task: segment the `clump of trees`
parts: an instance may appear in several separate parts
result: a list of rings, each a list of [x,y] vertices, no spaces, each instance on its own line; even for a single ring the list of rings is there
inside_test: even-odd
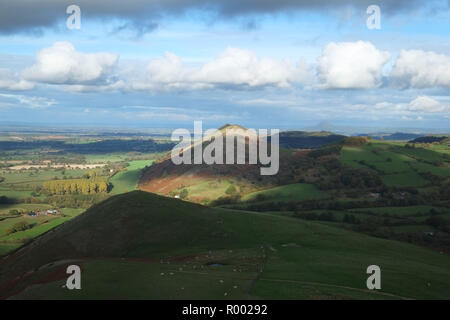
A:
[[[6,230],[6,234],[8,235],[14,233],[27,230],[32,228],[34,226],[25,221],[21,221],[14,224],[14,225]]]
[[[425,221],[428,225],[432,226],[441,231],[448,233],[450,233],[450,221],[442,217],[438,216],[435,213],[434,215],[430,217]]]
[[[369,142],[368,138],[366,137],[358,137],[354,136],[356,137],[346,137],[343,142],[344,145],[351,146],[361,146]]]
[[[44,182],[43,186],[41,191],[46,193],[58,195],[71,194],[91,194],[104,193],[108,192],[108,183],[106,178],[100,177],[92,177],[94,178],[71,179],[59,180],[55,180]]]
[[[235,186],[231,184],[226,190],[225,193],[228,195],[233,196],[231,195],[235,195],[237,194],[237,190]]]
[[[9,209],[9,214],[12,215],[20,215],[21,213],[16,209],[11,209],[10,211]]]
[[[105,200],[110,196],[106,193],[98,193],[96,194],[90,194],[86,195],[82,194],[64,195],[52,195],[46,198],[44,201],[54,207],[65,208],[63,207],[74,208],[88,208],[95,204]]]
[[[316,159],[322,157],[339,153],[341,149],[341,146],[339,145],[331,145],[329,146],[323,147],[319,149],[312,150],[312,151],[308,153],[308,157]]]
[[[0,196],[0,204],[14,204],[15,202],[15,200],[6,196]]]
[[[180,192],[180,195],[179,195],[182,200],[187,199],[188,195],[188,190],[184,188],[184,190],[183,188]]]

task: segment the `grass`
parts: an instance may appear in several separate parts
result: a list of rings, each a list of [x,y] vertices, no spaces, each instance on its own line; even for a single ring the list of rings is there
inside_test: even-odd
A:
[[[341,151],[340,160],[343,163],[353,167],[362,169],[376,170],[381,174],[383,182],[388,186],[405,187],[421,187],[426,185],[428,181],[419,175],[418,172],[430,172],[435,175],[445,178],[450,177],[450,168],[449,163],[442,153],[437,152],[432,149],[418,148],[406,148],[400,144],[372,141],[372,143],[359,147],[354,147],[344,146]],[[436,166],[438,162],[441,166]]]
[[[113,185],[112,194],[119,194],[135,190],[137,186],[138,181],[140,177],[141,171],[145,166],[149,166],[154,160],[137,160],[129,162],[129,166],[125,170],[120,172],[115,175],[110,179],[110,183]]]
[[[18,199],[18,200],[27,198],[31,197],[31,195],[32,191],[20,190],[13,190],[7,189],[2,187],[1,189],[0,187],[0,196],[5,196],[9,198]]]
[[[0,244],[0,257],[7,254],[8,253],[20,247],[23,244],[15,243],[4,243]]]
[[[0,222],[0,242],[11,241],[9,240],[19,241],[28,238],[32,238],[42,233],[41,230],[46,230],[58,224],[67,220],[67,218],[53,217],[37,217],[21,216],[12,218],[6,219]],[[34,227],[25,231],[18,232],[8,235],[6,234],[6,230],[18,222],[27,222]],[[48,222],[40,225],[41,218],[49,221]]]
[[[46,232],[67,221],[80,214],[84,209],[70,208],[64,208],[59,211],[67,217],[55,216],[44,216],[40,217],[20,216],[12,216],[0,221],[0,256],[4,255],[20,246],[25,242],[30,240]],[[11,227],[18,222],[26,222],[33,226],[32,228],[24,231],[14,233],[8,235],[6,231]],[[12,206],[12,208],[25,210],[48,209],[52,206],[41,204],[21,204]],[[9,206],[2,205],[0,210],[9,210]],[[46,223],[40,223],[45,219]]]
[[[411,170],[407,163],[415,160],[402,154],[396,153],[389,151],[385,144],[374,143],[376,144],[366,145],[359,147],[354,147],[344,146],[341,151],[340,161],[352,167],[357,168],[372,169],[374,168],[382,173],[392,173],[409,171]]]
[[[25,212],[35,210],[53,209],[50,205],[46,204],[26,204],[20,203],[22,204],[0,204],[0,216],[9,214],[9,211],[14,209],[19,211],[20,212]]]
[[[432,209],[436,210],[436,212],[444,212],[449,210],[445,208],[435,207],[427,205],[418,205],[416,206],[394,207],[383,207],[369,208],[353,209],[349,211],[358,212],[368,212],[380,215],[388,214],[393,216],[404,217],[418,215],[425,215],[429,214]]]
[[[427,185],[429,182],[417,173],[412,171],[412,172],[385,175],[381,177],[382,181],[388,186],[405,187],[421,187]]]
[[[327,193],[318,189],[314,185],[302,183],[298,183],[296,184],[292,184],[276,187],[270,189],[254,192],[244,196],[242,199],[244,201],[249,201],[254,200],[261,196],[268,200],[270,199],[275,200],[282,202],[286,202],[303,200],[308,199],[318,199],[326,197]]]
[[[419,233],[432,232],[436,232],[436,230],[434,227],[427,225],[423,225],[417,224],[419,225],[410,225],[402,226],[390,227],[389,229],[397,233],[414,233],[421,232]]]
[[[64,169],[65,175],[62,170],[48,169],[40,169],[36,171],[32,169],[26,170],[19,170],[15,171],[11,170],[3,170],[0,175],[6,179],[1,184],[21,184],[40,185],[43,181],[52,180],[55,176],[61,179],[65,176],[67,177],[71,176],[75,178],[76,177],[80,177],[87,172],[92,170],[99,171],[98,169]]]
[[[226,196],[226,191],[231,184],[232,186],[232,182],[226,179],[219,179],[215,181],[207,181],[201,182],[191,186],[186,187],[188,194],[189,198],[197,198],[195,197],[201,198],[205,200],[213,200],[218,198],[222,196]],[[235,186],[238,191],[239,187]]]
[[[448,145],[444,145],[434,144],[429,147],[433,151],[445,154],[450,155],[450,147]]]
[[[126,157],[126,154],[89,154],[85,155],[86,162],[91,164],[94,163],[98,163],[115,162],[124,161]]]
[[[23,242],[30,239],[34,238],[44,233],[65,222],[71,218],[56,217],[54,218],[47,218],[48,222],[40,224],[39,218],[30,218],[34,221],[30,221],[26,218],[14,219],[9,219],[5,221],[12,220],[8,222],[11,222],[28,221],[29,223],[34,225],[33,228],[29,229],[25,231],[18,232],[0,237],[0,242]]]
[[[415,169],[420,172],[430,172],[431,174],[445,178],[450,177],[450,167],[448,166],[438,166],[432,165],[425,163],[416,162],[416,163],[411,164],[411,167]]]
[[[110,299],[133,298],[167,299],[190,298],[225,299],[257,298],[270,299],[390,299],[395,298],[450,299],[450,256],[431,250],[404,243],[376,238],[323,224],[274,214],[244,212],[217,208],[208,208],[175,199],[135,191],[111,198],[44,236],[33,246],[26,246],[18,256],[0,263],[0,284],[9,279],[50,262],[73,259],[82,265],[84,284],[83,290],[70,292],[61,288],[65,278],[51,280],[48,275],[56,272],[57,265],[40,269],[16,285],[20,293],[12,298],[93,298]],[[382,290],[374,292],[366,290],[366,267],[373,264],[381,266]],[[210,262],[222,262],[224,266],[208,267]]]

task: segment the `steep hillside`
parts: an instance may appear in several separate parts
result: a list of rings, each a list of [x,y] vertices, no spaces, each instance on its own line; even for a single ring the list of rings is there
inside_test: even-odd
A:
[[[312,222],[270,214],[207,208],[194,204],[138,191],[126,194],[115,196],[93,207],[78,217],[42,236],[0,262],[0,295],[4,298],[74,298],[94,298],[101,299],[146,298],[154,299],[171,298],[241,299],[252,298],[282,299],[307,298],[331,299],[348,298],[389,299],[416,298],[449,298],[450,274],[450,256],[403,243],[374,238]],[[82,289],[69,291],[64,286],[66,277],[65,268],[70,264],[79,264],[82,269]],[[372,264],[380,265],[382,272],[382,291],[368,291],[366,287],[366,267]]]
[[[303,174],[307,174],[307,170],[313,168],[313,163],[307,156],[309,150],[296,150],[301,149],[317,148],[332,143],[337,143],[346,137],[325,132],[310,133],[297,131],[281,132],[279,136],[280,146],[280,168],[278,174],[274,176],[262,176],[260,172],[260,165],[223,165],[219,164],[209,165],[204,164],[200,165],[183,164],[179,165],[173,164],[169,156],[154,164],[144,172],[140,181],[140,188],[147,191],[175,197],[182,197],[198,203],[209,203],[220,198],[247,194],[262,189],[278,185],[298,182],[299,173],[293,172],[295,167],[298,171],[303,170]],[[228,130],[244,136],[255,136],[252,132],[238,125],[226,125],[217,130],[225,136]],[[210,142],[210,138],[206,137],[202,141],[198,141],[183,150],[183,152],[189,151],[195,145],[202,144],[205,148]],[[246,149],[246,158],[248,161],[248,137],[245,141]],[[237,141],[234,151],[238,149]]]
[[[204,164],[185,164],[175,165],[168,154],[165,158],[149,167],[143,174],[140,181],[140,188],[143,190],[164,195],[179,196],[184,192],[188,194],[189,200],[197,202],[207,203],[227,194],[226,192],[231,185],[240,192],[246,193],[255,190],[258,186],[275,184],[278,177],[268,176],[261,176],[260,169],[260,164],[232,165],[234,164],[216,164],[210,165]],[[242,140],[236,140],[233,148],[235,163],[237,158],[237,151],[242,143],[245,150],[245,155],[246,163],[248,163],[249,153],[248,145],[250,137],[255,139],[254,141],[259,144],[259,136],[252,131],[246,129],[238,125],[226,125],[215,131],[224,137],[223,146],[223,163],[226,163],[226,155],[227,151],[226,146],[225,137],[230,134],[245,138]],[[181,153],[182,154],[189,152],[193,163],[194,154],[193,150],[195,146],[201,144],[204,151],[211,142],[211,136],[206,136],[202,140],[192,142],[191,146],[184,148]]]

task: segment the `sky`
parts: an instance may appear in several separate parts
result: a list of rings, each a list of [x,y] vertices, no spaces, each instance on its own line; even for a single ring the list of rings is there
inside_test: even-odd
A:
[[[341,127],[402,128],[432,129],[450,132],[450,15],[448,0],[414,1],[338,0],[332,1],[270,0],[154,0],[38,1],[17,0],[0,2],[0,125],[10,124],[168,128],[192,128],[194,121],[202,120],[205,127],[217,127],[229,122],[255,128],[301,129],[325,122]],[[374,27],[376,11],[366,10],[373,4],[380,9],[378,29]],[[74,10],[67,10],[70,5],[76,5],[80,10],[79,20]]]

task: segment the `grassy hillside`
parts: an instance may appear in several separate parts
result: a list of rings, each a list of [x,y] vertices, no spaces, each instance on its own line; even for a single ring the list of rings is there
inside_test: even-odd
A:
[[[25,243],[65,222],[76,216],[82,212],[82,209],[67,208],[59,209],[64,216],[54,216],[32,217],[25,215],[9,215],[4,211],[13,209],[21,211],[29,211],[39,209],[53,209],[49,205],[41,204],[42,205],[30,204],[20,204],[16,205],[0,205],[0,257],[21,246]],[[8,230],[14,225],[21,222],[26,222],[32,227],[26,230],[9,234]]]
[[[390,187],[422,187],[430,183],[423,175],[430,173],[441,178],[446,178],[450,176],[450,162],[448,157],[442,153],[438,152],[431,148],[415,147],[407,148],[401,145],[372,140],[371,143],[361,146],[356,147],[352,146],[344,146],[341,151],[340,157],[340,161],[345,164],[355,168],[374,170],[380,174],[384,183]]]
[[[141,175],[141,171],[145,166],[149,166],[154,160],[137,160],[135,161],[130,161],[129,165],[125,170],[118,173],[111,178],[109,182],[113,185],[112,194],[119,194],[132,191],[136,189],[138,181]]]
[[[254,298],[279,299],[315,298],[319,299],[360,298],[377,299],[423,298],[450,299],[450,256],[430,250],[398,242],[379,239],[318,223],[273,214],[248,212],[206,207],[139,191],[113,197],[89,209],[85,213],[47,233],[0,262],[0,288],[3,298],[101,298],[106,299],[129,298],[149,298],[154,299],[177,298],[236,299]],[[66,279],[65,266],[76,263],[82,266],[82,290],[70,291],[62,287]],[[372,264],[380,265],[382,272],[382,291],[366,291],[366,267]]]
[[[247,195],[242,198],[243,201],[267,200],[280,201],[284,201],[288,202],[309,199],[318,199],[326,197],[327,193],[318,189],[318,188],[313,185],[302,183],[295,184],[291,184],[272,188],[269,189],[251,193]]]

